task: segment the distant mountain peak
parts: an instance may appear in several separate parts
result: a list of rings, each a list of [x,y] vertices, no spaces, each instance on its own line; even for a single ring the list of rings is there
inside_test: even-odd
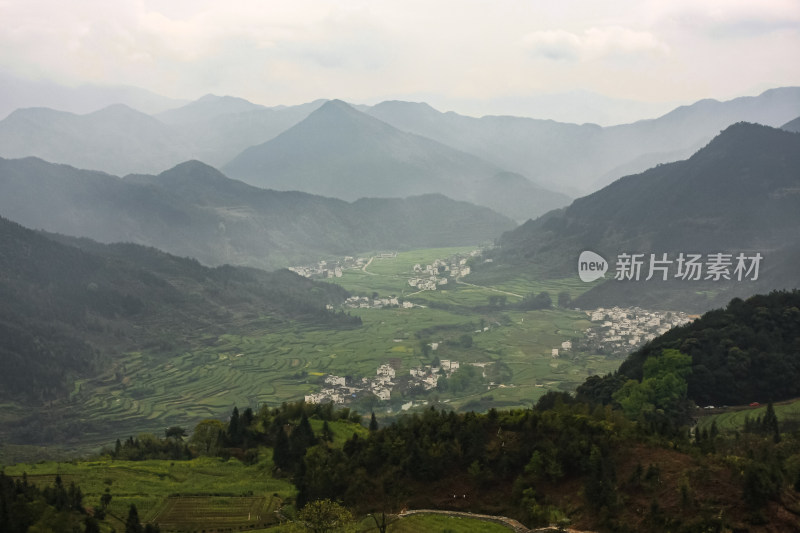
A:
[[[339,99],[332,99],[334,100],[329,100],[324,103],[315,111],[311,115],[319,113],[328,113],[336,111],[363,114],[351,105],[344,101]]]
[[[209,174],[216,174],[221,176],[225,176],[221,172],[212,166],[205,163],[199,160],[193,159],[178,164],[160,174],[162,176],[177,172],[183,172],[187,171],[196,172],[200,171]]]
[[[125,104],[119,103],[115,103],[86,115],[88,117],[130,117],[134,116],[141,117],[145,116],[151,118],[149,115],[136,110]]]

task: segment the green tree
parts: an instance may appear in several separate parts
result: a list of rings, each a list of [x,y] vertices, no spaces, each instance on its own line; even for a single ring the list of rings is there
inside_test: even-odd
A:
[[[227,432],[228,441],[234,446],[239,446],[242,442],[242,431],[239,411],[236,405],[233,409],[231,417],[228,425]]]
[[[592,444],[588,462],[588,473],[586,481],[584,493],[588,504],[592,507],[599,510],[605,508],[610,511],[613,511],[617,498],[615,485],[616,479],[613,463],[611,461],[610,457],[604,457],[600,450],[597,446]]]
[[[138,512],[135,504],[130,504],[129,510],[127,518],[125,524],[125,533],[143,533],[143,528],[139,520]]]
[[[643,366],[643,378],[641,382],[630,380],[624,383],[620,389],[613,394],[613,399],[620,405],[627,417],[633,420],[638,419],[651,425],[653,430],[664,432],[674,431],[676,427],[686,422],[689,415],[690,405],[687,395],[688,388],[686,377],[691,371],[691,358],[675,349],[665,349],[659,357],[649,357]]]
[[[773,402],[769,401],[765,413],[762,423],[761,431],[765,434],[772,434],[774,443],[779,443],[781,439],[779,425],[777,416],[775,412]]]
[[[282,425],[281,425],[277,434],[273,451],[273,462],[276,468],[283,470],[290,468],[292,461],[289,439],[286,434]]]
[[[190,438],[189,442],[199,450],[203,455],[215,455],[219,448],[221,434],[224,434],[225,428],[224,424],[220,421],[215,419],[206,419],[198,423]]]
[[[84,533],[100,533],[100,527],[97,519],[91,516],[87,516],[84,520]]]
[[[337,531],[342,531],[353,522],[352,514],[346,508],[339,504],[328,499],[311,501],[304,506],[302,510],[298,513],[298,522],[307,530],[313,533],[329,533]]]
[[[375,412],[372,412],[369,427],[369,431],[373,432],[378,430],[379,426],[375,416]]]
[[[570,294],[566,291],[562,291],[558,293],[557,298],[558,306],[562,308],[566,308],[570,306],[572,300]]]
[[[182,441],[187,434],[186,429],[178,426],[173,426],[165,429],[165,437],[169,439],[170,438],[177,440]]]
[[[327,420],[324,420],[320,439],[326,442],[333,442],[334,436],[332,430],[331,430]]]

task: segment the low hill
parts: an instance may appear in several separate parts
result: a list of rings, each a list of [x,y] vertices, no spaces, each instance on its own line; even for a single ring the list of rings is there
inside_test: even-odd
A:
[[[597,192],[574,201],[569,207],[528,222],[502,237],[499,255],[509,262],[535,265],[556,277],[576,272],[579,253],[588,250],[598,253],[609,262],[608,279],[616,273],[614,263],[620,254],[643,253],[643,271],[638,280],[610,281],[587,292],[576,304],[582,307],[632,305],[665,308],[675,305],[694,310],[707,309],[728,300],[734,295],[746,295],[778,288],[795,288],[800,282],[791,261],[797,256],[797,236],[800,224],[800,135],[759,125],[740,123],[728,128],[688,160],[658,166],[641,174],[625,177]],[[708,262],[707,254],[724,253],[730,254],[729,278],[739,253],[752,258],[759,252],[763,259],[761,276],[746,283],[736,279],[708,279],[705,271],[698,281],[676,278],[679,254],[701,254],[703,261]],[[667,254],[670,270],[667,280],[662,280],[663,271],[657,271],[658,277],[646,283],[650,253],[661,259]]]
[[[339,286],[315,283],[287,271],[268,272],[234,267],[206,268],[196,262],[132,244],[109,245],[34,232],[6,219],[0,218],[0,355],[4,370],[0,377],[0,398],[33,405],[65,399],[76,379],[90,379],[111,368],[121,353],[148,348],[168,353],[192,346],[202,336],[274,327],[287,320],[306,320],[320,325],[349,326],[351,319],[325,311],[325,304],[341,302],[347,294]]]
[[[217,265],[226,263],[268,268],[282,267],[331,255],[349,255],[375,249],[468,245],[489,240],[514,226],[512,221],[487,209],[439,196],[386,200],[364,200],[354,203],[297,192],[282,192],[260,189],[226,177],[215,169],[197,161],[186,162],[158,175],[133,175],[123,178],[28,158],[19,160],[0,160],[0,214],[29,227],[94,239],[103,242],[131,242],[152,246],[178,255],[193,257],[206,264]]]
[[[781,128],[787,131],[795,132],[796,133],[800,132],[800,117],[790,121],[782,126]]]

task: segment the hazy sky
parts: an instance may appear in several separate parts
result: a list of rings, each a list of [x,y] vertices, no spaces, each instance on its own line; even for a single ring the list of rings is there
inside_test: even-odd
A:
[[[72,85],[91,83],[136,85],[167,96],[192,99],[208,93],[237,95],[265,105],[304,103],[318,98],[342,98],[355,103],[376,103],[385,99],[426,100],[442,110],[450,109],[469,114],[513,113],[513,107],[538,94],[588,91],[615,98],[652,102],[689,102],[708,97],[720,99],[756,94],[770,87],[800,85],[800,0],[558,0],[399,0],[395,1],[251,0],[0,0],[0,69],[23,77],[51,80]]]

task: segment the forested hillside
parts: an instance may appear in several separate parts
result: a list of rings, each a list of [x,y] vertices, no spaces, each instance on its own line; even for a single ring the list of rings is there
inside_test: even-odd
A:
[[[173,254],[194,258],[207,265],[233,264],[272,269],[316,261],[331,255],[354,255],[371,251],[427,247],[473,245],[494,239],[497,235],[514,227],[513,221],[488,209],[437,195],[377,200],[363,199],[353,203],[293,191],[283,192],[261,189],[228,178],[215,169],[198,161],[188,161],[157,175],[132,175],[122,179],[104,173],[88,171],[29,158],[18,160],[0,160],[0,214],[29,227],[107,242],[131,242],[155,247]]]
[[[0,346],[4,369],[0,377],[0,389],[3,399],[35,403],[64,399],[76,378],[90,378],[110,367],[115,356],[129,350],[151,348],[168,353],[190,346],[199,335],[248,330],[253,328],[272,329],[289,320],[305,320],[334,327],[348,327],[358,320],[325,311],[325,304],[342,302],[347,293],[336,285],[315,283],[287,271],[267,272],[226,266],[213,269],[201,266],[196,260],[178,258],[153,249],[130,244],[103,245],[86,240],[81,241],[34,232],[0,217],[0,332],[4,342]]]
[[[795,264],[800,226],[800,134],[753,124],[740,123],[731,126],[687,160],[658,166],[641,174],[624,177],[601,190],[575,201],[566,209],[552,212],[503,235],[497,255],[503,261],[536,268],[552,277],[577,276],[577,259],[583,251],[590,250],[603,256],[609,263],[608,281],[585,293],[575,304],[582,308],[639,305],[646,308],[704,310],[723,304],[734,296],[746,296],[775,289],[796,287],[800,280]],[[641,253],[646,260],[651,254],[660,259],[667,253],[673,267],[680,253],[721,254],[758,253],[763,257],[759,278],[745,282],[730,277],[711,280],[705,274],[690,282],[677,276],[674,267],[665,281],[660,275],[648,281],[647,264],[637,279],[614,280],[618,255]]]

